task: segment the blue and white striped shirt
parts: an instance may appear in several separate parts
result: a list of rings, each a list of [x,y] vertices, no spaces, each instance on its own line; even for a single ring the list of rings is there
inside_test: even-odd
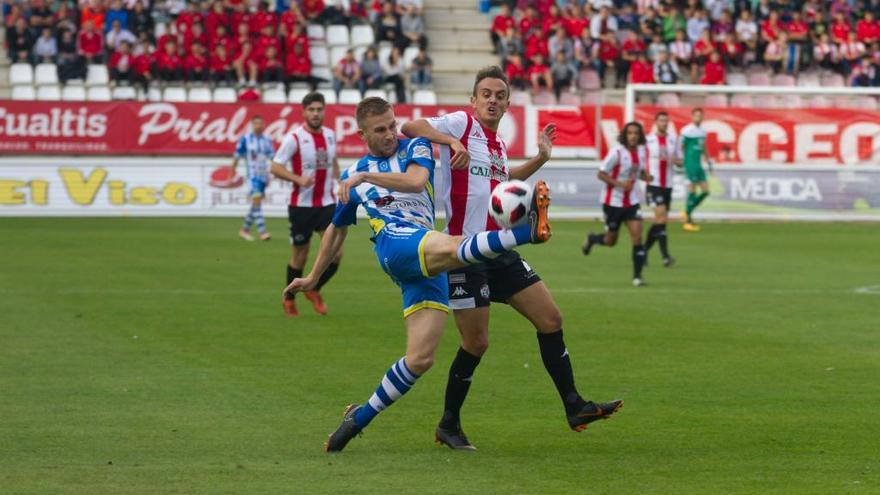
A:
[[[275,153],[272,141],[265,133],[257,137],[252,131],[241,137],[236,147],[235,154],[235,158],[245,158],[247,165],[247,170],[248,178],[258,178],[267,179],[269,176],[269,162]]]
[[[365,209],[374,233],[378,233],[387,223],[429,229],[434,229],[434,191],[433,187],[434,167],[433,149],[430,142],[422,137],[414,139],[400,139],[396,153],[389,157],[376,157],[368,154],[341,174],[340,181],[344,181],[352,175],[363,172],[384,173],[404,173],[409,166],[421,166],[429,170],[430,174],[424,190],[416,193],[406,193],[394,191],[364,182],[351,190],[348,204],[338,203],[333,220],[335,226],[348,226],[356,223],[356,213],[358,205],[362,205]]]

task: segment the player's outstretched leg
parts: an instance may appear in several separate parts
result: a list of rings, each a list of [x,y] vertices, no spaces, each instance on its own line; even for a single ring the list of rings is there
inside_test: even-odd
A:
[[[245,217],[242,227],[239,232],[239,237],[247,241],[254,241],[254,237],[250,234],[250,230],[254,220],[254,211],[252,205]]]

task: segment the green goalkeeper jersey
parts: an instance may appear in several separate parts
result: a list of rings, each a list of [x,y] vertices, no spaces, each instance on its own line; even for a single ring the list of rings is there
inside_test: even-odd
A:
[[[683,167],[689,182],[694,183],[706,182],[706,173],[702,166],[702,158],[705,152],[706,133],[704,129],[693,124],[689,124],[681,130],[680,145],[680,151],[683,162]]]

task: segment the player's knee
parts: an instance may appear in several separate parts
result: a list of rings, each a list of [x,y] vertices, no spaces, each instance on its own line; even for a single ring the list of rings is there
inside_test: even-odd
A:
[[[434,352],[425,352],[415,351],[407,354],[406,361],[407,366],[414,372],[421,375],[428,371],[433,366],[434,360]]]
[[[616,245],[617,241],[617,236],[610,236],[606,235],[604,242],[605,245],[611,247]]]
[[[554,306],[552,310],[544,311],[543,315],[536,321],[536,329],[542,333],[551,333],[560,330],[563,325],[563,318],[559,309]]]
[[[469,353],[475,356],[480,357],[484,355],[488,349],[489,345],[488,335],[480,335],[478,336],[463,337],[462,342],[462,347]]]

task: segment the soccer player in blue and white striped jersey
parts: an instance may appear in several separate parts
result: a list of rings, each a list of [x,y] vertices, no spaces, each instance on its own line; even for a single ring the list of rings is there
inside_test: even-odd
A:
[[[445,271],[493,259],[521,244],[546,242],[551,235],[547,214],[550,201],[548,188],[542,180],[536,184],[529,222],[509,230],[482,232],[469,236],[451,236],[434,230],[433,152],[430,142],[422,138],[399,140],[396,121],[390,104],[381,98],[367,98],[358,105],[356,113],[359,132],[370,152],[342,174],[337,208],[332,222],[326,231],[311,272],[304,278],[298,278],[289,284],[284,293],[309,290],[314,287],[344,241],[349,226],[355,225],[357,206],[363,206],[367,213],[378,260],[383,269],[401,289],[407,338],[407,352],[385,372],[378,387],[364,405],[351,404],[345,411],[342,424],[331,434],[325,447],[328,452],[340,451],[382,411],[406,393],[431,366],[448,315],[448,283]]]
[[[248,183],[250,187],[251,206],[238,235],[249,242],[254,240],[250,233],[251,226],[255,223],[261,240],[270,240],[271,234],[266,230],[265,221],[261,207],[263,197],[270,178],[270,160],[274,155],[274,149],[271,138],[264,134],[265,122],[261,116],[254,116],[251,121],[251,131],[241,137],[237,144],[232,165],[233,172],[230,176],[235,177],[235,170],[240,159],[244,158],[246,162]]]

